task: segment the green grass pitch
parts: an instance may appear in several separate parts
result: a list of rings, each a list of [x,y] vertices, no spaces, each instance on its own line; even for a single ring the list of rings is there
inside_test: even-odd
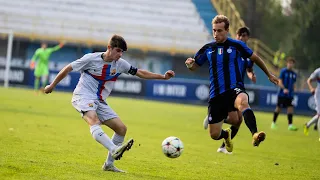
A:
[[[135,138],[135,143],[131,150],[125,153],[122,159],[116,162],[116,166],[129,172],[124,174],[101,171],[101,167],[107,155],[107,151],[93,139],[85,122],[71,105],[71,93],[55,92],[49,95],[40,95],[36,96],[32,90],[9,88],[10,89],[0,88],[0,180],[20,179],[37,180],[59,180],[70,179],[74,180],[87,179],[93,180],[100,179],[144,179],[148,180],[159,179],[236,179],[249,180],[282,179],[299,180],[320,179],[319,171],[320,167],[320,145],[317,132],[310,129],[309,137],[303,135],[302,126],[311,117],[294,116],[294,122],[300,129],[296,132],[288,132],[286,115],[280,115],[278,122],[279,129],[275,131],[270,130],[272,114],[257,112],[256,114],[259,130],[264,130],[267,134],[267,139],[258,148],[254,148],[251,143],[251,138],[248,128],[243,124],[238,135],[234,140],[234,153],[230,155],[221,154],[216,152],[222,141],[211,140],[207,131],[203,130],[202,121],[206,113],[206,107],[158,102],[124,98],[110,97],[108,102],[126,124],[128,128],[126,140],[130,137]],[[167,136],[177,136],[183,141],[185,148],[183,154],[178,159],[169,159],[162,154],[161,143]],[[104,127],[105,132],[112,137],[112,131]]]

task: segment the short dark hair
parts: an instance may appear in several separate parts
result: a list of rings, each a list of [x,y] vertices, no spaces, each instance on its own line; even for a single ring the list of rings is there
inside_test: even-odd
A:
[[[229,27],[229,23],[230,25],[229,20],[225,15],[217,15],[213,18],[212,22],[212,26],[214,24],[216,24],[224,22],[225,24],[224,28],[225,28],[226,31]]]
[[[117,47],[118,48],[122,49],[123,51],[127,51],[127,44],[123,37],[115,34],[115,35],[112,36],[109,41],[108,45],[109,45],[113,48]]]
[[[285,60],[288,62],[292,62],[295,63],[296,61],[293,57],[289,57]]]
[[[240,36],[244,33],[247,33],[248,36],[250,36],[250,29],[247,27],[243,27],[239,28],[236,32],[236,34]]]

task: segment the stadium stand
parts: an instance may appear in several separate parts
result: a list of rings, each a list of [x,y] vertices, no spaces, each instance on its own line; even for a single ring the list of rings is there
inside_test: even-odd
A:
[[[16,36],[27,37],[34,39],[55,39],[66,40],[70,42],[82,42],[86,44],[95,44],[100,45],[104,44],[111,34],[116,33],[123,35],[127,40],[131,46],[140,49],[166,51],[174,53],[178,52],[183,53],[192,53],[211,38],[209,33],[195,6],[191,0],[164,0],[160,1],[140,0],[105,1],[99,0],[84,1],[72,0],[50,0],[42,1],[26,0],[22,1],[14,0],[8,1],[4,0],[0,0],[0,28],[13,30]]]

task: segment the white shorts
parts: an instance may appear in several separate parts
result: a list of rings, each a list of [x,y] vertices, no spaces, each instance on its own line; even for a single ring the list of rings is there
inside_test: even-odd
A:
[[[83,113],[91,110],[96,111],[97,114],[99,119],[101,122],[115,118],[119,117],[118,116],[105,102],[97,100],[80,99],[78,100],[72,101],[72,104],[75,109],[79,112],[80,112],[83,117]]]

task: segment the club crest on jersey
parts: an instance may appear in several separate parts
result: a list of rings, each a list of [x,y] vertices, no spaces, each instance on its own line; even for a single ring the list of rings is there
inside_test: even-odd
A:
[[[91,103],[88,104],[89,107],[93,107],[93,104]]]
[[[218,53],[219,55],[223,54],[223,48],[218,48]]]
[[[232,49],[229,47],[227,50],[227,51],[229,54],[232,53]]]
[[[116,69],[112,69],[111,71],[111,75],[115,75],[116,73]]]

